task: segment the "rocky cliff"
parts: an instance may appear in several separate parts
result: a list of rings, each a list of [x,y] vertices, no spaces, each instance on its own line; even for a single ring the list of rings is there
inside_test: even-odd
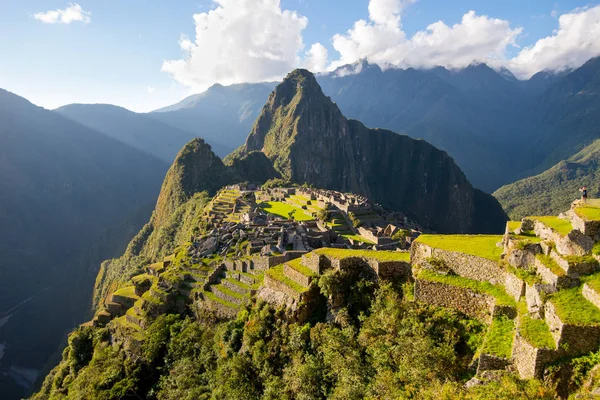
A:
[[[227,162],[232,163],[254,151],[262,152],[272,161],[275,168],[282,176],[298,183],[308,183],[318,187],[363,194],[389,208],[403,211],[426,227],[439,232],[502,232],[507,217],[498,202],[490,196],[474,189],[460,169],[448,155],[424,141],[414,139],[386,130],[366,128],[361,122],[346,119],[335,104],[325,96],[313,75],[305,70],[295,70],[274,90],[252,130],[245,144],[228,157]]]

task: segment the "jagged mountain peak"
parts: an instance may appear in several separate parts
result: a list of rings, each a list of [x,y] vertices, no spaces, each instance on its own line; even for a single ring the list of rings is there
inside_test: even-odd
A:
[[[313,74],[306,70],[298,69],[289,74],[271,94],[245,143],[225,161],[231,164],[253,152],[262,152],[273,164],[276,171],[291,182],[312,184],[317,187],[362,194],[373,199],[388,208],[404,211],[429,229],[445,232],[500,232],[507,217],[496,201],[490,196],[474,190],[460,169],[446,153],[421,140],[417,140],[386,130],[366,128],[361,122],[346,119],[335,103],[323,93]]]

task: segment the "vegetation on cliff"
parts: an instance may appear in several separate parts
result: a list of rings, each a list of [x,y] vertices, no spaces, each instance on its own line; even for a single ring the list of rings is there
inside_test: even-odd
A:
[[[344,304],[354,317],[335,324],[319,318],[303,325],[287,321],[282,310],[276,310],[264,303],[258,303],[243,310],[234,321],[218,323],[176,315],[160,315],[146,331],[139,349],[126,351],[116,340],[112,346],[109,341],[114,334],[108,329],[81,328],[72,334],[60,365],[47,377],[41,390],[33,399],[94,398],[206,399],[210,398],[249,399],[335,398],[342,399],[381,398],[437,398],[438,393],[445,393],[448,399],[458,396],[466,398],[552,398],[552,393],[535,381],[523,381],[510,377],[468,390],[461,385],[469,375],[469,364],[475,350],[481,343],[484,328],[481,324],[450,311],[402,300],[402,292],[389,285],[385,285],[353,304]]]

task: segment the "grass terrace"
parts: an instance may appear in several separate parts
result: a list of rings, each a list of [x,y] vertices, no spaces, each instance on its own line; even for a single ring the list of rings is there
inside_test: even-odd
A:
[[[127,286],[129,287],[124,287],[114,292],[113,295],[115,295],[123,297],[134,298],[139,298],[139,297],[135,292],[135,286]]]
[[[502,241],[502,235],[446,235],[424,234],[418,237],[416,241],[437,249],[458,252],[488,259],[494,261],[499,261],[503,250],[495,244]]]
[[[236,304],[225,300],[218,297],[211,292],[207,291],[202,292],[202,294],[205,298],[206,298],[219,303],[227,307],[237,309],[239,306]]]
[[[314,251],[314,253],[328,256],[340,259],[351,257],[360,257],[376,259],[378,261],[399,261],[410,262],[410,253],[406,252],[390,251],[360,250],[341,249],[329,248],[322,248]]]
[[[521,268],[517,268],[511,265],[506,262],[503,262],[503,265],[506,270],[525,282],[531,286],[537,283],[542,283],[542,280],[540,276],[533,272],[531,272]]]
[[[300,208],[286,203],[280,202],[264,202],[259,205],[261,209],[268,213],[279,216],[286,219],[289,218],[289,212],[295,212],[293,218],[297,221],[304,221],[313,220],[313,217],[305,213],[305,211]]]
[[[595,221],[600,220],[600,199],[591,199],[585,204],[580,205],[574,210],[577,215],[583,219],[589,221]]]
[[[307,276],[316,276],[316,274],[309,268],[302,264],[302,258],[298,258],[293,260],[286,262],[287,265],[293,269],[301,273],[302,275]]]
[[[284,275],[284,264],[279,265],[274,267],[267,270],[265,273],[275,280],[282,282],[297,292],[300,293],[307,292],[308,288],[301,285]]]
[[[223,293],[235,298],[242,300],[245,300],[249,297],[230,289],[227,286],[223,285],[217,285],[216,288],[217,289]]]
[[[347,239],[351,239],[357,241],[370,245],[374,245],[375,243],[366,239],[359,235],[351,234],[343,234],[342,236]]]
[[[539,261],[549,269],[555,275],[561,277],[561,276],[565,276],[566,274],[565,270],[558,265],[555,260],[548,256],[541,254],[539,254],[535,256]]]
[[[525,300],[521,300],[518,304],[518,330],[522,337],[529,343],[536,348],[551,349],[555,349],[556,347],[554,340],[544,319],[534,319],[529,316]]]
[[[587,276],[581,278],[582,282],[587,283],[590,288],[598,293],[600,293],[600,272],[597,272],[597,273]]]
[[[125,315],[114,319],[113,324],[117,325],[126,330],[131,337],[135,340],[140,341],[144,339],[144,335],[143,332],[139,326],[128,321],[127,320]]]
[[[573,228],[570,222],[559,218],[554,216],[534,216],[529,218],[540,222],[562,236],[567,236],[573,229]]]
[[[498,305],[511,306],[516,307],[515,300],[505,292],[504,288],[487,282],[482,282],[469,279],[454,275],[441,275],[426,269],[421,269],[416,278],[428,281],[441,283],[453,286],[460,287],[472,290],[477,293],[487,294],[494,297],[496,300]]]
[[[581,286],[573,288],[561,290],[549,296],[549,301],[553,304],[560,319],[565,323],[579,326],[600,325],[600,310],[597,308],[582,295],[581,290]]]
[[[481,353],[494,355],[503,358],[510,358],[512,349],[514,334],[514,321],[505,317],[501,317],[499,318],[494,318],[484,339],[483,344],[481,349]]]
[[[507,222],[508,230],[510,233],[514,233],[515,230],[521,227],[521,221],[509,221]]]

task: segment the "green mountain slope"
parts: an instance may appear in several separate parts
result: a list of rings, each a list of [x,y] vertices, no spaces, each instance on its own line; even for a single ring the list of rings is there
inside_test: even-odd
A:
[[[88,263],[83,260],[103,234],[155,198],[168,166],[160,160],[70,120],[54,112],[43,109],[12,93],[0,89],[0,318],[2,325],[0,340],[6,347],[0,366],[0,392],[9,397],[25,396],[26,387],[15,393],[7,389],[15,376],[11,367],[23,368],[36,374],[58,346],[62,336],[84,317],[89,308],[90,287],[96,274],[97,262]],[[114,256],[132,236],[130,230],[124,230],[122,236],[112,236],[96,259]],[[141,225],[132,224],[136,232]],[[25,379],[23,387],[31,384]]]
[[[462,172],[448,155],[422,140],[417,140],[385,130],[370,130],[358,121],[346,119],[335,104],[324,95],[313,75],[305,70],[295,70],[272,93],[245,144],[225,160],[229,163],[252,152],[260,151],[271,159],[276,170],[284,177],[298,183],[308,183],[320,187],[363,194],[389,208],[404,211],[422,225],[439,232],[502,232],[506,217],[499,204],[492,198],[474,189]]]
[[[209,199],[221,187],[239,180],[236,174],[229,168],[212,152],[211,147],[202,140],[197,138],[185,145],[181,150],[166,175],[153,213],[149,221],[131,242],[123,255],[119,258],[104,262],[97,277],[94,292],[94,308],[103,301],[107,294],[122,282],[126,281],[133,274],[138,273],[143,266],[161,259],[170,254],[176,246],[189,240],[192,234],[200,225],[200,217]]]
[[[590,197],[598,197],[600,193],[600,141],[599,139],[570,158],[557,164],[541,174],[524,179],[503,187],[496,191],[494,195],[499,201],[512,219],[518,219],[530,215],[555,215],[569,208],[572,201],[580,196],[578,189],[583,186],[588,187]]]

